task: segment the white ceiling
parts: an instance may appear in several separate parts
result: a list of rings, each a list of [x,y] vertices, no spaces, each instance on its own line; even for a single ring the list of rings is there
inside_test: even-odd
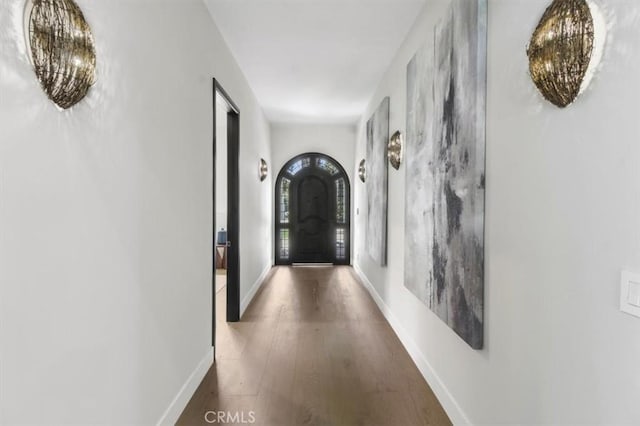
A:
[[[275,122],[355,123],[362,113],[424,4],[426,0],[204,0],[212,16],[252,87],[269,120]]]

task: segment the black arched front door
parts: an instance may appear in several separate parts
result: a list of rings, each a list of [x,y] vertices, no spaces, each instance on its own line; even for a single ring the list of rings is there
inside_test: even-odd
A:
[[[338,162],[326,155],[317,153],[306,153],[291,159],[281,170],[276,181],[275,242],[275,263],[279,265],[287,265],[295,263],[319,263],[350,264],[350,189],[348,177]]]

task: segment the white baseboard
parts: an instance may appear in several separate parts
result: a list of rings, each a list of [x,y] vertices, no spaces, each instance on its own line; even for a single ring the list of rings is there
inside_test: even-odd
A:
[[[365,287],[369,292],[385,317],[406,349],[441,404],[454,425],[470,425],[471,423],[466,415],[449,391],[419,348],[415,341],[406,330],[398,319],[380,296],[372,284],[356,263],[353,268]]]
[[[204,377],[213,363],[213,347],[206,354],[184,384],[165,412],[157,423],[158,426],[172,426],[176,423],[183,411]]]
[[[263,271],[247,294],[243,299],[240,306],[240,319],[248,306],[255,296],[257,292],[266,280],[273,267],[269,264]]]

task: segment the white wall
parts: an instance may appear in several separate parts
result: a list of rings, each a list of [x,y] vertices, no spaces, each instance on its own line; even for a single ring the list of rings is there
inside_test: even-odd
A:
[[[174,1],[121,0],[116,3],[78,0],[93,30],[97,48],[98,80],[86,99],[68,112],[59,111],[41,92],[25,53],[21,26],[23,1],[0,0],[0,424],[151,424],[157,422],[200,362],[210,356],[212,229],[212,77],[217,77],[241,109],[241,160],[242,292],[244,296],[271,259],[270,248],[252,246],[255,240],[268,241],[271,234],[271,193],[268,185],[259,186],[255,170],[259,156],[269,158],[269,127],[248,85],[200,0]]]
[[[330,156],[340,163],[347,173],[353,187],[353,171],[350,166],[354,161],[354,154],[356,135],[356,126],[347,124],[295,124],[273,123],[271,127],[272,157],[273,164],[272,168],[274,181],[283,166],[292,158],[300,154],[311,152],[319,152]]]
[[[600,1],[611,27],[601,69],[587,92],[566,110],[560,110],[541,99],[528,75],[525,49],[531,34],[549,0],[489,0],[485,277],[485,350],[475,352],[403,286],[405,168],[389,171],[389,268],[378,268],[368,257],[363,246],[364,234],[357,232],[356,261],[389,310],[390,316],[451,416],[455,421],[479,424],[520,423],[532,424],[555,423],[636,423],[640,417],[638,361],[640,357],[640,319],[618,312],[620,270],[640,271],[640,174],[636,159],[640,158],[640,125],[637,100],[640,90],[640,4],[631,0]],[[443,13],[446,1],[430,1],[396,57],[361,120],[355,160],[365,156],[364,123],[384,96],[391,95],[391,130],[406,130],[406,66],[420,44],[433,41],[433,24]],[[364,187],[356,185],[356,203],[364,210]],[[364,229],[364,215],[356,219],[356,231]]]

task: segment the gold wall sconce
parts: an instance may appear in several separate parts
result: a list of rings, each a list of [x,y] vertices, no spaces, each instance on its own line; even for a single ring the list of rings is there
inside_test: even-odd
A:
[[[360,179],[363,183],[366,181],[366,160],[364,159],[363,158],[359,164],[358,173],[358,175]]]
[[[605,30],[604,20],[596,5],[586,0],[554,0],[544,13],[533,34],[527,50],[531,78],[543,97],[558,107],[563,108],[571,104],[588,85],[601,57],[604,44]]]
[[[259,168],[259,178],[262,183],[266,178],[268,174],[268,166],[266,162],[263,158],[260,159]]]
[[[29,28],[26,37],[27,47],[34,70],[42,88],[49,98],[62,109],[68,109],[84,98],[91,86],[95,83],[96,61],[95,46],[91,30],[80,9],[73,0],[28,0],[25,10],[25,28]]]
[[[391,137],[388,144],[388,155],[390,164],[398,171],[402,161],[403,147],[403,137],[401,131],[396,131]]]

